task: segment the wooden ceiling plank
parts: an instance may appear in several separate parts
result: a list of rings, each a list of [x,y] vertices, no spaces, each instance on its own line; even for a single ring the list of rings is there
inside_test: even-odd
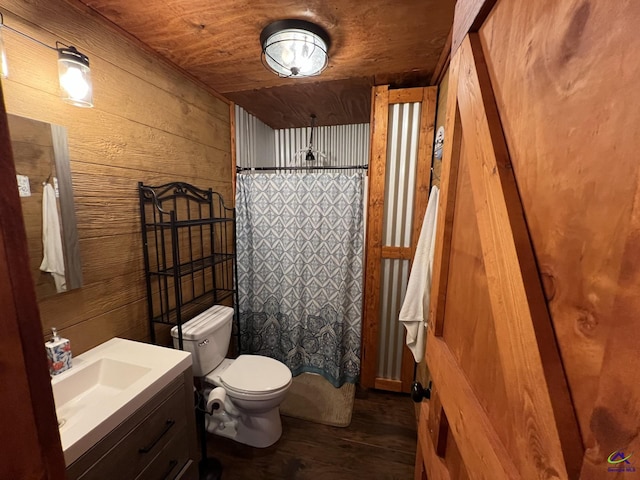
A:
[[[372,80],[368,78],[355,78],[357,79],[310,84],[299,84],[288,87],[278,87],[233,93],[228,95],[230,99],[274,129],[305,127],[309,125],[309,115],[316,114],[318,126],[354,124],[359,123],[368,123],[370,119],[370,104]]]
[[[329,81],[379,73],[407,72],[417,68],[433,70],[453,17],[453,1],[409,0],[401,3],[389,1],[372,4],[355,0],[341,0],[301,2],[297,0],[253,2],[240,10],[234,1],[205,2],[169,1],[165,9],[151,8],[148,0],[137,6],[126,0],[83,0],[90,6],[186,70],[191,71],[199,66],[204,68],[196,75],[222,93],[253,88],[285,85],[288,80],[276,76],[263,67],[260,60],[259,36],[262,29],[272,21],[283,18],[302,18],[318,24],[327,30],[331,38],[330,65],[322,75]]]
[[[251,112],[272,127],[285,128],[307,126],[310,107],[314,104],[328,106],[317,118],[326,117],[325,125],[366,123],[369,115],[369,96],[363,87],[352,94],[343,92],[336,103],[335,82],[348,83],[357,78],[373,79],[366,89],[375,84],[388,84],[401,87],[426,86],[438,61],[453,19],[454,0],[408,0],[401,2],[386,0],[374,4],[357,0],[271,0],[243,3],[242,8],[233,0],[208,1],[204,0],[165,0],[159,9],[155,0],[79,0],[89,8],[102,15],[142,43],[215,91]],[[316,23],[327,30],[331,39],[329,67],[319,76],[303,79],[280,78],[261,65],[260,33],[267,24],[281,18],[300,18]],[[266,99],[260,99],[258,93],[270,88]],[[309,88],[312,94],[302,93]]]

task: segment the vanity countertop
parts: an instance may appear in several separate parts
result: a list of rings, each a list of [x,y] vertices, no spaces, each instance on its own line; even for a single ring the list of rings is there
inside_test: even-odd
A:
[[[52,385],[61,440],[66,466],[71,464],[165,387],[192,364],[191,353],[118,338],[114,338],[73,359],[73,368],[52,378]]]

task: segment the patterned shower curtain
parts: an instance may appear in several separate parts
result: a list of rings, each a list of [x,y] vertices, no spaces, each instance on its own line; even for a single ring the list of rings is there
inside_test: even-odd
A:
[[[238,281],[241,338],[242,352],[268,356],[283,362],[291,369],[294,376],[304,372],[320,373],[337,388],[346,382],[356,384],[360,371],[363,247],[363,174],[310,173],[306,174],[260,174],[238,175],[236,204]]]

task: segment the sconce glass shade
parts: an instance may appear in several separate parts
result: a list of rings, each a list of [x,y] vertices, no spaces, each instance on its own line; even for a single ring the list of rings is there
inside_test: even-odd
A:
[[[6,52],[3,39],[3,29],[0,23],[0,78],[8,78],[8,64],[7,59]]]
[[[329,37],[325,30],[315,24],[301,20],[280,20],[269,25],[261,32],[262,56],[262,61],[270,69],[281,77],[306,77],[320,74],[326,67],[328,63],[328,51],[330,44]]]
[[[79,107],[93,107],[91,74],[89,64],[89,60],[87,56],[77,51],[75,47],[71,46],[57,49],[58,53],[58,66],[62,100],[66,102]]]

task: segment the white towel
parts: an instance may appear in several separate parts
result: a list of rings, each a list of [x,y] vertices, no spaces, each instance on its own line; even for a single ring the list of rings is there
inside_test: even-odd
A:
[[[62,243],[61,230],[54,187],[48,183],[43,187],[42,212],[42,226],[43,258],[40,268],[41,271],[48,272],[53,276],[58,293],[66,291],[66,284],[64,258]]]
[[[434,186],[431,191],[412,266],[403,304],[399,314],[399,320],[407,330],[406,343],[413,355],[416,363],[420,362],[424,356],[425,344],[425,328],[428,321],[429,311],[430,293],[435,245],[435,238],[439,191],[438,187]]]

